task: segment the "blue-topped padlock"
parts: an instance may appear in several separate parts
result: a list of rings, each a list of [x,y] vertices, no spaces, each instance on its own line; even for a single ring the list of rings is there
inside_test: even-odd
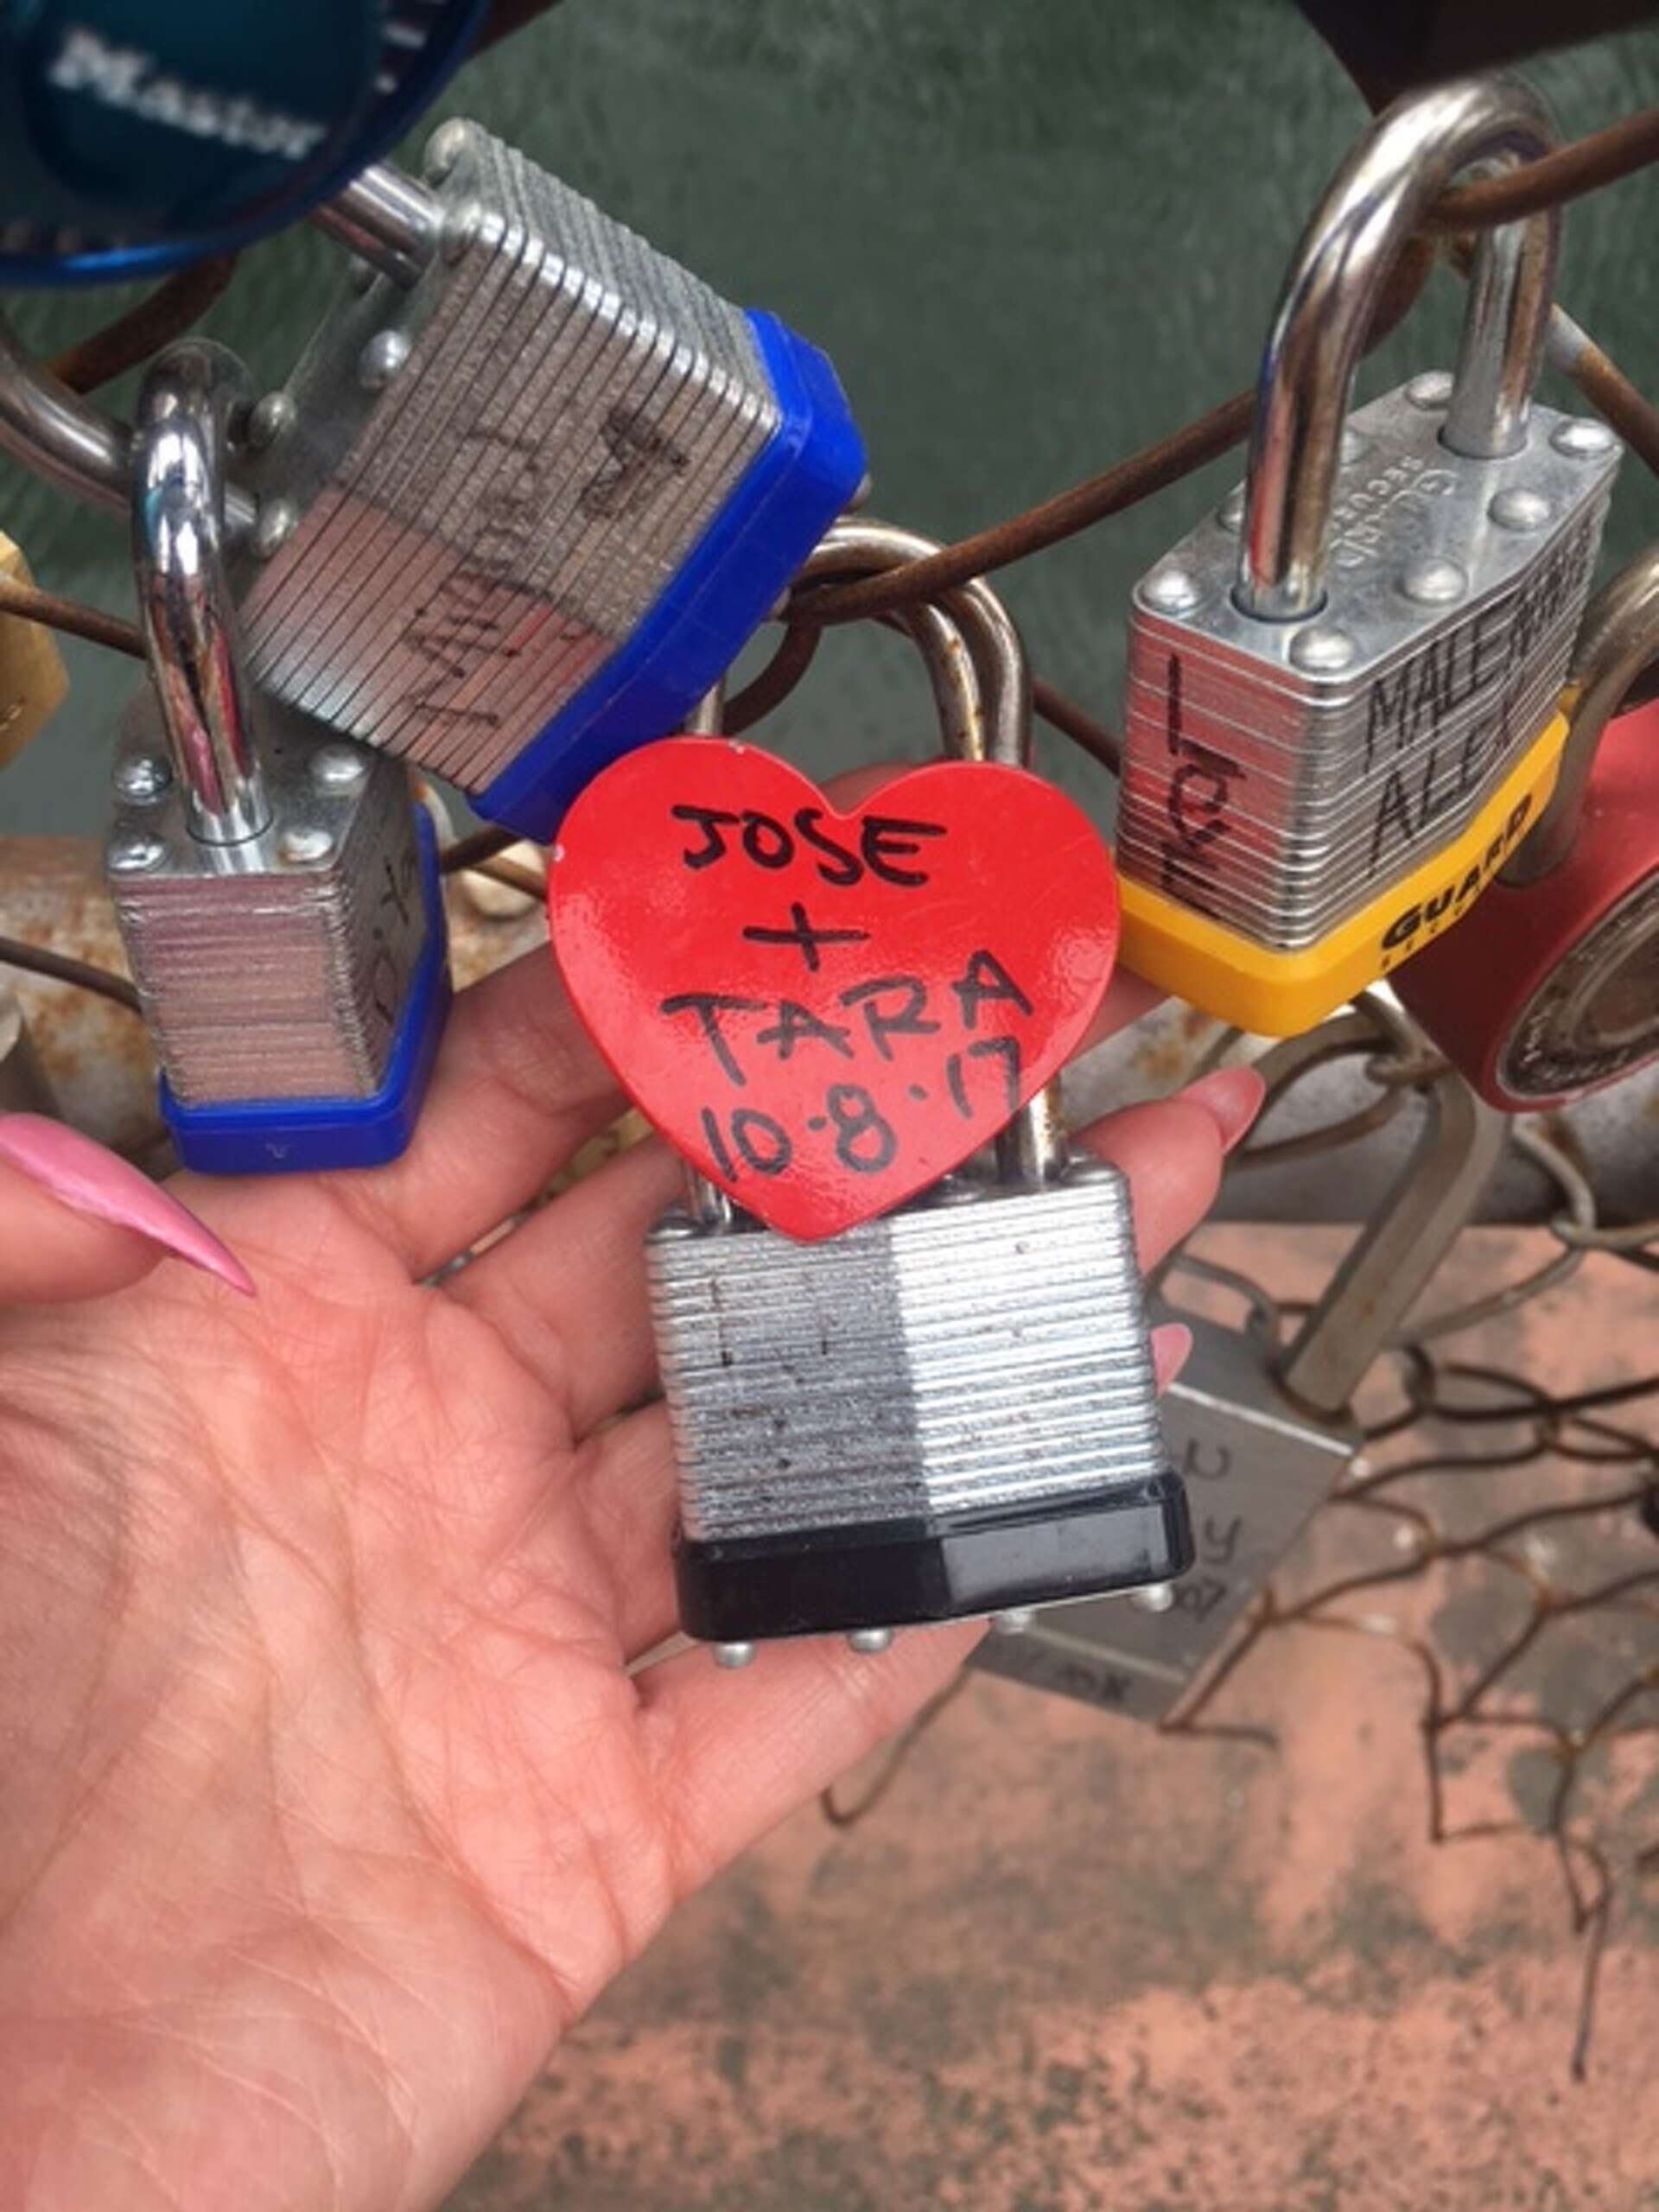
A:
[[[229,563],[253,682],[283,703],[459,786],[486,817],[543,839],[591,776],[631,747],[674,732],[734,661],[861,483],[864,450],[833,370],[824,356],[770,314],[740,309],[520,154],[470,123],[453,121],[433,136],[423,184],[385,165],[366,171],[315,218],[357,254],[352,276],[283,388],[248,412],[231,460]],[[92,497],[126,500],[125,432],[9,348],[0,328],[0,440],[21,461]]]
[[[464,54],[485,10],[481,0],[15,0],[0,12],[0,283],[57,283],[127,278],[238,245],[295,219],[393,143],[428,104]]]
[[[401,1153],[411,1135],[448,1000],[444,931],[434,842],[400,766],[253,696],[246,683],[220,549],[224,422],[246,391],[235,357],[204,341],[183,341],[161,356],[145,380],[133,443],[132,533],[139,601],[151,681],[123,722],[114,772],[118,809],[107,854],[107,882],[162,1072],[162,1108],[183,1164],[206,1173],[265,1173],[376,1165]]]

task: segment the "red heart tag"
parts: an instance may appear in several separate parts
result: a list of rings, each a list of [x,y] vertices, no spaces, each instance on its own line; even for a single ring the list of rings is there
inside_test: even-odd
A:
[[[798,771],[761,749],[716,737],[665,739],[626,754],[588,785],[564,820],[549,873],[552,943],[571,997],[600,1050],[644,1113],[702,1173],[770,1226],[802,1240],[822,1239],[886,1211],[962,1163],[1058,1069],[1080,1040],[1109,980],[1120,933],[1116,874],[1109,856],[1084,814],[1057,789],[1020,768],[956,761],[905,773],[844,814]]]

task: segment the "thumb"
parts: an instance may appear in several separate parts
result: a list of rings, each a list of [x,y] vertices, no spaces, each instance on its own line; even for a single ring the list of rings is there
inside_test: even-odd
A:
[[[0,1305],[76,1300],[111,1294],[142,1279],[165,1256],[176,1256],[246,1294],[253,1294],[253,1283],[232,1254],[177,1200],[113,1153],[56,1121],[31,1114],[0,1115]]]

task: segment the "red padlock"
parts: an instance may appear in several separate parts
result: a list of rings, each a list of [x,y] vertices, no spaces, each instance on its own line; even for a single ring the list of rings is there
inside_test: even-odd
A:
[[[1659,547],[1651,548],[1600,590],[1583,618],[1564,702],[1571,725],[1555,790],[1536,827],[1469,915],[1432,941],[1390,978],[1401,999],[1484,1098],[1510,1113],[1548,1109],[1617,1081],[1659,1055],[1659,701],[1611,720],[1638,675],[1659,653]]]

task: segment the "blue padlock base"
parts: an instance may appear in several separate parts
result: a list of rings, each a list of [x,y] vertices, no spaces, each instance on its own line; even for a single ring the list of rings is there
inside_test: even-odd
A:
[[[421,847],[423,898],[428,918],[428,943],[411,983],[384,1082],[372,1096],[256,1101],[194,1106],[178,1101],[163,1075],[159,1084],[160,1109],[182,1165],[194,1172],[214,1175],[264,1175],[374,1167],[400,1157],[413,1137],[452,999],[442,884],[431,821],[422,809],[415,823]]]
[[[681,729],[690,709],[726,672],[817,543],[853,497],[867,470],[863,445],[832,366],[824,355],[767,313],[750,311],[750,324],[779,404],[779,429],[748,467],[680,569],[633,633],[473,804],[482,817],[542,843],[550,840],[564,812],[594,775],[626,751]]]

